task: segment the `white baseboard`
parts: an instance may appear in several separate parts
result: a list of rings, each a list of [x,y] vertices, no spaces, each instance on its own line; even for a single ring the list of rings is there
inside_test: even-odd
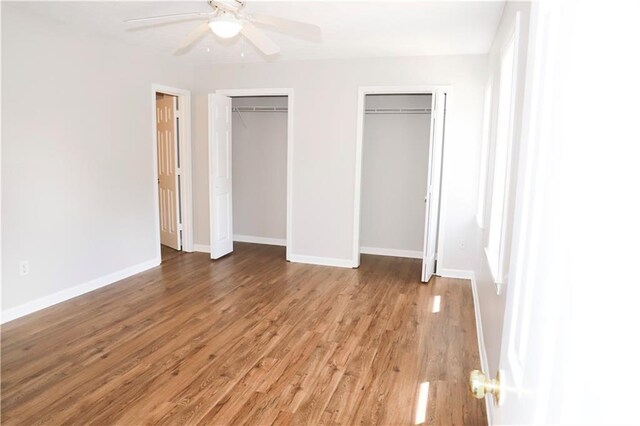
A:
[[[360,247],[360,254],[366,254],[397,257],[410,258],[418,259],[422,259],[422,251],[403,250],[397,249],[380,248],[372,247]]]
[[[477,288],[477,283],[474,271],[469,271],[471,274],[471,284],[473,299],[475,316],[476,328],[481,369],[483,372],[491,377],[489,369],[482,324],[481,314]],[[485,397],[485,402],[488,424],[493,425],[493,401],[490,394]]]
[[[194,243],[193,246],[193,251],[196,252],[210,253],[210,247],[209,245],[199,244]]]
[[[286,239],[269,238],[252,236],[240,235],[234,235],[233,238],[234,242],[245,242],[250,243],[271,245],[282,246],[286,246]],[[198,252],[210,253],[210,245],[201,244],[197,244],[193,243],[193,251]]]
[[[286,239],[270,238],[253,236],[243,235],[235,235],[234,233],[233,240],[237,242],[243,242],[261,244],[281,246],[286,246]]]
[[[349,268],[358,267],[354,265],[352,260],[319,257],[289,254],[287,260],[294,263],[300,263],[317,265]],[[210,251],[210,245],[194,244],[194,251],[209,253]],[[282,244],[274,244],[277,245],[286,245],[285,240],[282,240]],[[250,238],[260,238],[258,237],[247,237]],[[234,241],[235,239],[239,236],[234,236]],[[261,243],[265,245],[270,243]],[[239,237],[243,238],[246,236],[241,236]],[[254,240],[250,242],[257,241]]]
[[[297,255],[291,254],[288,259],[290,262],[299,263],[327,266],[339,267],[348,268],[353,268],[358,266],[354,265],[352,259],[344,259],[330,258],[310,256],[301,255]]]
[[[448,269],[440,269],[437,271],[437,275],[447,278],[463,279],[474,280],[474,271],[470,270]]]
[[[156,258],[145,262],[126,268],[81,284],[58,292],[3,311],[1,317],[0,323],[5,323],[51,306],[111,284],[157,266],[161,263],[161,258]]]

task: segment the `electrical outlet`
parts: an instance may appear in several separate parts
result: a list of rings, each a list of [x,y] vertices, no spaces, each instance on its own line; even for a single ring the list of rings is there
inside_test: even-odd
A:
[[[24,276],[29,274],[29,262],[27,261],[21,261],[19,264],[19,274],[20,276]]]

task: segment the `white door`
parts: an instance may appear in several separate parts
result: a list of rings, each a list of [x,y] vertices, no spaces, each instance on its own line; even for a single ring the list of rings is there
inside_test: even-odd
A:
[[[488,414],[492,424],[534,424],[545,423],[546,400],[550,394],[556,341],[562,327],[561,314],[567,303],[566,295],[558,282],[562,273],[554,267],[554,257],[558,258],[559,242],[554,222],[557,218],[556,207],[548,202],[548,194],[552,194],[558,183],[548,166],[556,148],[550,143],[548,107],[553,98],[550,92],[552,85],[550,81],[543,82],[545,76],[529,72],[533,69],[528,67],[525,85],[528,99],[523,109],[522,130],[513,137],[519,148],[519,157],[514,159],[508,182],[516,186],[508,191],[515,195],[515,205],[504,222],[512,224],[505,232],[512,244],[502,260],[507,270],[502,284],[506,297],[498,371],[484,371],[488,379],[499,379],[499,396],[488,394]],[[519,45],[520,17],[515,15],[513,25],[516,44]],[[529,45],[529,61],[538,50]],[[538,36],[532,26],[531,41]]]
[[[444,117],[446,98],[444,93],[439,92],[432,95],[431,116],[431,132],[429,146],[427,188],[427,193],[425,196],[425,228],[423,250],[422,281],[427,283],[435,272],[437,235],[439,217],[440,189],[444,127]]]
[[[156,116],[157,146],[158,180],[160,227],[160,236],[161,244],[177,250],[181,249],[179,234],[178,202],[177,189],[177,167],[176,160],[177,156],[176,129],[176,106],[177,98],[169,95],[157,94],[156,99]]]
[[[217,259],[233,251],[232,178],[232,98],[216,94],[209,94],[209,153],[210,217],[210,250],[212,259]]]
[[[640,8],[637,2],[627,2],[616,8],[605,2],[583,2],[578,13],[572,2],[541,1],[531,3],[531,13],[523,119],[517,171],[516,198],[507,276],[505,282],[506,299],[500,355],[497,365],[500,375],[500,405],[488,404],[494,424],[637,424],[640,374],[637,365],[640,353],[637,274],[620,265],[636,267],[640,253],[637,242],[640,238],[640,200],[638,189],[638,108],[636,100],[630,93],[640,94],[639,60],[629,64],[619,52],[629,52],[638,46],[637,18]],[[600,101],[617,108],[602,108],[596,119],[591,119],[593,92],[583,89],[613,70],[621,70],[610,83],[609,94]],[[593,22],[598,22],[601,31],[593,32]],[[595,50],[600,62],[593,63]]]

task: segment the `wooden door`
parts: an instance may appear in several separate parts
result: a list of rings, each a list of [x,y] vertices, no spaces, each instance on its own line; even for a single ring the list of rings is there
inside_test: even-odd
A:
[[[174,96],[159,94],[156,98],[157,149],[159,206],[160,212],[160,239],[162,244],[177,250],[181,250],[181,245],[178,227],[178,204],[177,173],[176,115],[176,100]]]

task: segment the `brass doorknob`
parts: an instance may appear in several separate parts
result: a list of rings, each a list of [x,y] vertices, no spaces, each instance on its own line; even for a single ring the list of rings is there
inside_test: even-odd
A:
[[[496,403],[500,405],[501,399],[501,390],[500,375],[499,371],[495,379],[490,379],[482,372],[478,370],[474,370],[470,372],[469,381],[469,391],[475,398],[480,399],[484,398],[487,393],[493,394]]]

